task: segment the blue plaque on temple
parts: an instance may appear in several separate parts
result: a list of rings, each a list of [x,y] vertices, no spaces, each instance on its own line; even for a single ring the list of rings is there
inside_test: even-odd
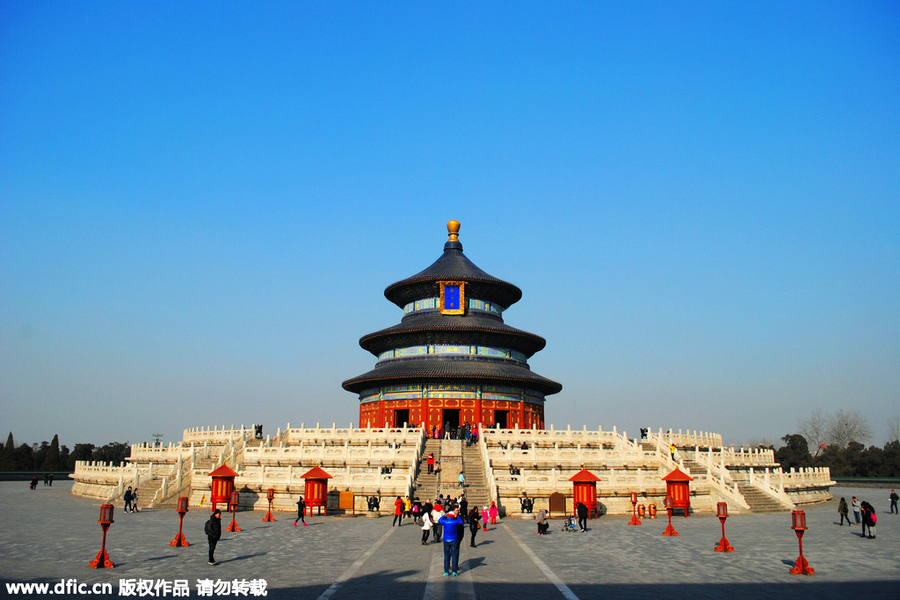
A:
[[[440,286],[440,308],[441,314],[448,315],[461,315],[465,314],[465,282],[457,281],[447,281],[443,282],[438,282]]]
[[[460,307],[460,291],[458,286],[445,286],[445,301],[444,306],[445,310],[458,310]]]

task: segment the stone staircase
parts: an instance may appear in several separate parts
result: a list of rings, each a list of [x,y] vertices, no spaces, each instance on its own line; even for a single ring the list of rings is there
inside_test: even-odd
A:
[[[738,482],[738,487],[740,492],[750,507],[753,513],[760,513],[783,512],[790,509],[776,499],[748,483],[744,483]]]
[[[427,439],[425,445],[418,467],[418,474],[415,481],[415,495],[423,501],[432,501],[438,496],[441,482],[441,476],[440,472],[429,474],[428,472],[426,459],[429,453],[434,453],[436,463],[440,463],[441,449],[441,440]]]
[[[485,466],[483,462],[480,450],[476,444],[469,447],[463,446],[463,471],[466,478],[466,483],[465,492],[470,507],[481,507],[490,505],[490,493],[487,484],[485,474]]]

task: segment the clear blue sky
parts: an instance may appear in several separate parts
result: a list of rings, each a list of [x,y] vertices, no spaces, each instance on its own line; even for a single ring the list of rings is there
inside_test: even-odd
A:
[[[857,409],[869,418],[878,444],[887,437],[884,420],[900,414],[900,7],[896,2],[379,3],[297,2],[12,2],[0,3],[0,429],[32,443],[59,433],[62,442],[146,441],[156,431],[175,441],[186,426],[262,422],[268,433],[285,424],[357,421],[358,401],[339,384],[373,367],[376,359],[358,347],[360,336],[400,321],[401,312],[381,295],[385,287],[426,267],[441,254],[448,219],[459,219],[465,252],[481,268],[522,288],[523,300],[505,313],[506,323],[545,336],[548,347],[531,360],[533,370],[565,386],[546,403],[547,424],[625,429],[634,436],[641,425],[717,431],[729,442],[780,438],[813,410]]]

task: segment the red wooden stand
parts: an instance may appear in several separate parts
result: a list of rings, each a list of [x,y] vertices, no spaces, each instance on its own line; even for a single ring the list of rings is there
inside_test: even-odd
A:
[[[633,518],[629,521],[628,525],[636,526],[637,525],[642,525],[637,515],[637,493],[632,491],[631,496],[631,502],[633,506]]]
[[[725,522],[728,516],[728,508],[726,502],[717,502],[717,515],[720,520],[722,528],[722,537],[718,545],[715,549],[716,552],[733,552],[734,548],[730,546],[728,541],[725,536]]]
[[[803,555],[802,538],[805,531],[807,529],[805,521],[805,512],[800,510],[794,510],[792,513],[792,529],[794,529],[799,542],[799,548],[800,554],[794,566],[790,571],[791,574],[811,575],[815,573],[814,569],[810,568],[808,563]]]
[[[267,491],[268,509],[267,514],[263,517],[262,522],[274,522],[275,520],[272,514],[272,507],[274,496],[274,489],[270,487]]]
[[[116,565],[110,560],[105,548],[107,532],[110,526],[114,522],[113,517],[114,506],[110,504],[103,504],[101,507],[100,518],[97,523],[101,524],[103,532],[102,545],[100,550],[94,560],[89,563],[89,567],[94,568],[111,568]]]

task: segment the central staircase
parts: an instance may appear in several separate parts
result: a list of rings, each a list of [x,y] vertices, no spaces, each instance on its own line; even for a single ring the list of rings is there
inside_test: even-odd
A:
[[[465,484],[465,492],[470,508],[475,507],[481,508],[490,505],[490,492],[486,483],[485,470],[479,446],[477,444],[467,447],[463,445],[463,471],[466,479]]]
[[[440,463],[441,449],[441,440],[427,439],[418,467],[418,473],[415,483],[415,496],[419,498],[423,501],[433,501],[438,495],[441,481],[440,472],[429,474],[427,466],[427,457],[430,453],[434,454],[436,463]]]

